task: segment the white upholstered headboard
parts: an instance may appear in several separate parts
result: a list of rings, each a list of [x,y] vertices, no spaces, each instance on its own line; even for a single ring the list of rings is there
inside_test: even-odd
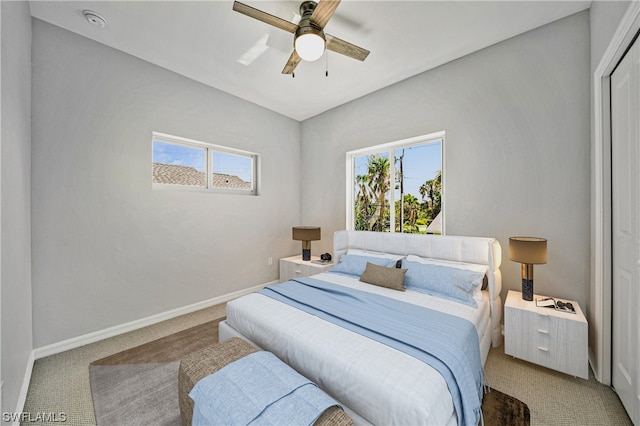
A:
[[[455,236],[444,236],[363,231],[349,231],[344,230],[334,232],[334,262],[339,262],[340,256],[346,253],[348,249],[361,249],[394,254],[407,255],[411,254],[423,257],[488,265],[488,288],[491,300],[492,344],[495,348],[501,344],[501,330],[502,304],[500,295],[502,284],[501,273],[499,267],[502,259],[501,246],[495,238]]]

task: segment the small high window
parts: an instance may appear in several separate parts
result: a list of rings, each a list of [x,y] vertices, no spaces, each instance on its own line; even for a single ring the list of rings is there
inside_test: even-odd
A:
[[[222,192],[257,195],[257,186],[258,154],[221,146],[154,132],[152,140],[152,180],[154,189],[191,189],[198,188],[218,192]]]

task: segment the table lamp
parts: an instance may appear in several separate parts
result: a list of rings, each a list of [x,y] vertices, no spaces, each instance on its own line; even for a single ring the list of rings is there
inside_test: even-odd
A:
[[[509,260],[522,263],[522,297],[524,300],[533,301],[533,264],[547,264],[547,240],[543,238],[533,237],[509,237]]]
[[[321,238],[321,228],[312,226],[300,226],[292,228],[292,239],[302,241],[302,261],[311,261],[311,241],[320,240]]]

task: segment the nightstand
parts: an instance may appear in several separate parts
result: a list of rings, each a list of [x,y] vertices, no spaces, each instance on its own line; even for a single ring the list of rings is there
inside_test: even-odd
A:
[[[534,301],[526,301],[522,299],[522,293],[509,290],[504,309],[504,323],[505,353],[524,360],[577,377],[588,379],[588,338],[587,321],[577,302],[569,300],[575,308],[576,314],[558,311],[553,308],[536,306],[536,300],[545,296],[534,295]]]
[[[301,255],[289,257],[280,259],[279,264],[279,276],[280,282],[284,282],[293,278],[311,276],[328,270],[334,267],[333,262],[326,264],[321,264],[313,263],[314,260],[320,261],[319,256],[311,256],[311,261],[303,261]]]

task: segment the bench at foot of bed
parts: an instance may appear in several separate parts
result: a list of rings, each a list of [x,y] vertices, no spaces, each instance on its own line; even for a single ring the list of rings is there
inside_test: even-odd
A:
[[[239,338],[232,338],[225,341],[202,349],[190,355],[181,361],[178,380],[180,413],[182,420],[185,425],[191,426],[193,417],[194,401],[190,398],[189,394],[196,383],[203,378],[216,372],[228,364],[257,351],[257,349],[245,341]],[[341,408],[334,406],[324,411],[314,424],[318,426],[350,426],[354,423]]]

